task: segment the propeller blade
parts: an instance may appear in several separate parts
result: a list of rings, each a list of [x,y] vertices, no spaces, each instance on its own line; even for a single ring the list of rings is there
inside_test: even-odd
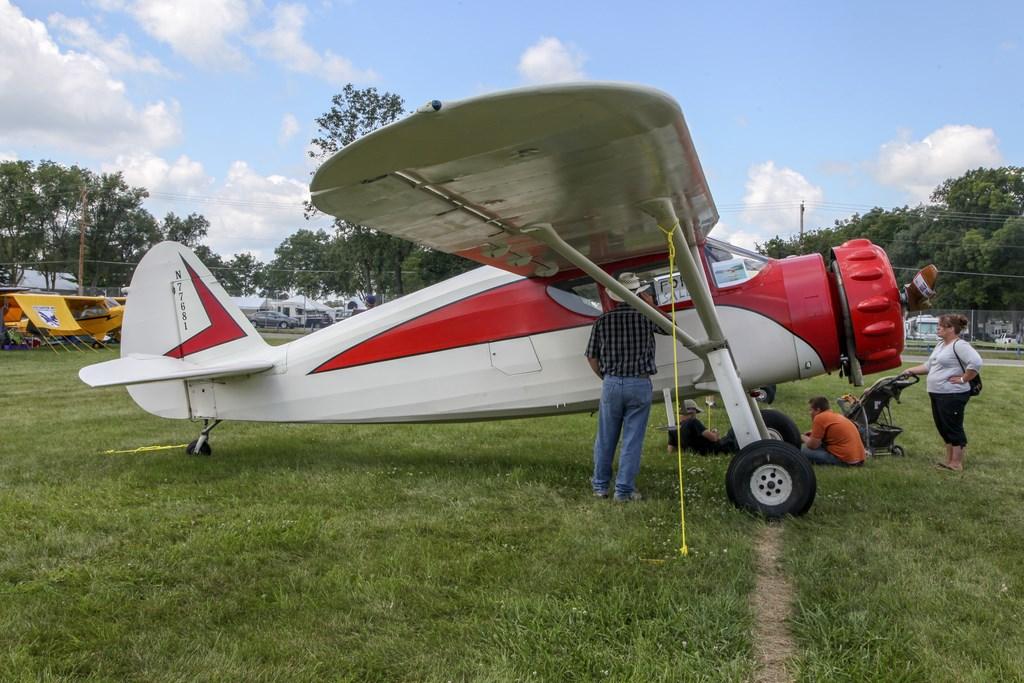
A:
[[[938,270],[935,265],[929,264],[915,275],[911,282],[905,286],[905,296],[908,312],[914,312],[924,310],[931,307],[931,301],[936,294],[934,287],[938,274]]]

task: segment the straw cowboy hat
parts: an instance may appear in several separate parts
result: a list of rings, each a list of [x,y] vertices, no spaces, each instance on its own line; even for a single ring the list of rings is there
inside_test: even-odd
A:
[[[635,294],[644,288],[644,284],[634,272],[624,272],[618,276],[619,282],[628,289]],[[617,302],[623,302],[623,299],[610,289],[606,290],[610,299]]]

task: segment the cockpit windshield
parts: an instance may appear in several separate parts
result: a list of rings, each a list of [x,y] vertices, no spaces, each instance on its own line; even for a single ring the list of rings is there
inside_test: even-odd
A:
[[[723,288],[738,285],[754,277],[765,267],[769,259],[761,254],[708,238],[705,247],[705,253],[711,272],[718,287]]]
[[[736,286],[753,278],[765,267],[769,259],[763,255],[713,239],[707,239],[705,246],[705,256],[716,285],[720,288]],[[684,301],[690,298],[688,291],[677,271],[670,274],[667,262],[636,273],[641,280],[653,283],[657,306],[669,305],[673,301]]]
[[[704,249],[709,271],[719,289],[736,286],[757,276],[771,259],[746,249],[708,238]],[[583,278],[551,284],[547,289],[549,296],[565,308],[587,316],[595,316],[601,314],[601,304],[597,285],[589,278]],[[671,273],[667,262],[659,262],[648,266],[631,269],[641,281],[652,284],[656,306],[666,306],[674,302],[688,301],[691,297],[677,270]],[[612,272],[613,277],[618,277],[619,272]]]

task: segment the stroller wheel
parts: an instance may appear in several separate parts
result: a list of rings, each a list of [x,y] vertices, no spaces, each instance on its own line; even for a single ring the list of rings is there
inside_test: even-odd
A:
[[[902,447],[894,444],[891,448],[891,454],[894,456],[901,457],[905,456],[905,451]]]

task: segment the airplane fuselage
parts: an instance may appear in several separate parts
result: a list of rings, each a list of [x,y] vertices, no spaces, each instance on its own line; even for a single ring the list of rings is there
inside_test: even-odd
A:
[[[594,320],[613,303],[578,272],[567,271],[551,278],[527,278],[486,266],[370,310],[283,345],[262,350],[273,359],[273,369],[253,375],[136,385],[128,390],[146,410],[167,417],[263,421],[351,423],[461,421],[585,411],[596,407],[602,386],[583,356]],[[840,330],[831,281],[820,255],[766,261],[753,276],[723,286],[713,285],[713,294],[738,372],[746,388],[813,376],[840,368]],[[678,344],[680,391],[687,396],[710,393],[703,361]],[[672,337],[657,335],[657,374],[652,377],[656,397],[674,384]],[[655,255],[608,265],[609,272],[650,270],[664,263],[666,257]],[[683,330],[699,330],[699,321],[684,292],[675,307]],[[670,316],[671,301],[661,300],[660,310]]]

